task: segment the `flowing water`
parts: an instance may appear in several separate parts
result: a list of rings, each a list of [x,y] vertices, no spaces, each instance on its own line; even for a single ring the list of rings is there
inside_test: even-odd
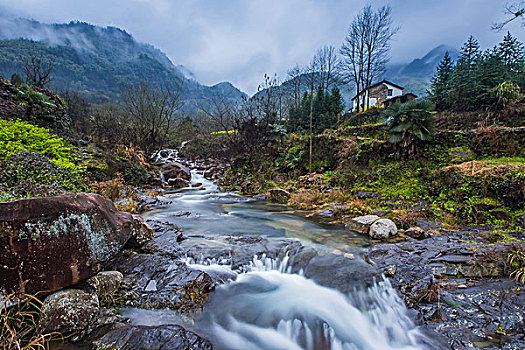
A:
[[[344,294],[336,290],[319,285],[300,274],[291,274],[286,257],[282,262],[263,257],[254,257],[253,263],[238,270],[233,270],[227,259],[196,261],[190,258],[184,260],[187,265],[197,270],[218,272],[227,277],[227,282],[219,286],[212,292],[203,312],[189,321],[183,318],[174,311],[166,310],[151,311],[128,309],[121,310],[134,324],[157,325],[171,323],[181,324],[209,339],[220,349],[343,349],[347,350],[368,349],[386,350],[391,349],[431,349],[436,348],[419,330],[408,316],[406,307],[387,280],[379,280],[371,287],[364,289],[355,289],[352,293]],[[165,196],[172,203],[161,209],[150,212],[146,216],[173,223],[184,228],[185,235],[259,234],[295,238],[326,252],[358,251],[371,242],[353,234],[336,225],[328,225],[313,221],[283,206],[250,200],[234,194],[219,192],[216,186],[196,171],[192,171],[192,188],[180,190]]]

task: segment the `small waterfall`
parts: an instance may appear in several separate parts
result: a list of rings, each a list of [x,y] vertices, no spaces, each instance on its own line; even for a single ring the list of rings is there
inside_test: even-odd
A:
[[[429,343],[407,315],[407,309],[387,279],[379,281],[369,288],[356,290],[348,295],[333,289],[321,286],[301,275],[289,273],[288,258],[277,260],[263,256],[254,258],[252,262],[237,271],[231,270],[231,258],[195,261],[189,258],[185,260],[188,265],[197,269],[230,271],[237,276],[213,291],[197,329],[221,348],[228,349],[292,349],[315,350],[319,349],[364,350],[390,350],[429,349]]]

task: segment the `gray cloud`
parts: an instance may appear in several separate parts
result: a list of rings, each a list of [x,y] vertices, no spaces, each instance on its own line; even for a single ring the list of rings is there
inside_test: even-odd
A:
[[[287,69],[297,64],[307,64],[315,50],[326,43],[339,47],[345,35],[347,27],[355,15],[367,1],[363,0],[221,0],[195,0],[191,1],[155,0],[15,0],[0,0],[0,13],[7,17],[25,17],[47,22],[67,22],[71,20],[79,20],[103,26],[111,25],[120,27],[133,34],[137,40],[150,43],[166,52],[175,64],[183,64],[196,74],[201,83],[212,84],[227,80],[249,93],[254,93],[265,72],[270,74],[276,73],[284,77]],[[503,1],[485,0],[405,0],[371,1],[376,6],[388,3],[392,6],[394,20],[401,28],[392,46],[392,62],[405,62],[423,55],[432,48],[442,43],[459,47],[471,33],[478,39],[484,48],[491,47],[501,40],[504,34],[490,31],[491,24],[503,18]],[[525,40],[524,29],[517,22],[508,28],[521,40]]]

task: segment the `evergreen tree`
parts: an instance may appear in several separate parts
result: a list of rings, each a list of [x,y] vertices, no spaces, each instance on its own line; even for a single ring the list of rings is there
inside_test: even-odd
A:
[[[322,86],[319,86],[316,93],[312,96],[311,94],[305,93],[299,107],[292,106],[289,111],[287,130],[294,132],[305,132],[309,131],[310,125],[310,113],[312,109],[312,128],[314,133],[320,133],[329,128],[333,128],[336,126],[339,114],[343,111],[344,107],[339,89],[334,87],[331,92],[325,92]]]
[[[334,87],[331,91],[330,105],[329,109],[331,113],[337,116],[344,111],[344,106],[343,99],[341,95],[340,90],[336,87]]]
[[[451,91],[452,101],[456,108],[463,110],[475,109],[476,96],[476,92],[478,89],[477,82],[473,80],[474,73],[476,64],[479,62],[481,55],[480,47],[478,41],[471,35],[461,49],[461,53],[452,76],[452,87]]]
[[[472,80],[474,99],[470,109],[478,109],[484,106],[495,106],[497,102],[497,97],[495,87],[505,81],[506,77],[506,67],[501,57],[497,55],[495,50],[487,50],[479,60],[475,67]]]
[[[462,46],[460,56],[458,62],[459,63],[471,68],[476,64],[481,55],[480,46],[478,41],[471,35],[467,40],[467,42]]]
[[[511,35],[510,30],[505,36],[502,42],[495,48],[495,52],[502,60],[504,64],[510,72],[515,72],[519,70],[524,64],[525,56],[524,45]]]
[[[11,77],[10,82],[15,85],[20,85],[24,84],[24,81],[20,75],[16,73],[13,73]]]
[[[431,84],[431,98],[435,105],[438,110],[442,110],[450,107],[449,92],[451,85],[452,76],[454,67],[454,65],[448,51],[447,51],[439,64],[437,68],[436,73],[433,78]]]

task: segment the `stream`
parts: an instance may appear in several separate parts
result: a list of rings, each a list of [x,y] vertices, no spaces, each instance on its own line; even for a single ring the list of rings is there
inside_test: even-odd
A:
[[[387,280],[380,279],[371,286],[355,288],[347,293],[319,285],[300,271],[293,274],[288,257],[276,260],[256,255],[252,262],[240,268],[234,267],[228,257],[220,259],[181,259],[192,269],[220,275],[223,282],[212,291],[203,311],[188,318],[172,310],[150,310],[123,308],[120,313],[135,325],[157,326],[167,324],[179,324],[210,340],[217,349],[343,349],[347,350],[437,349],[412,320],[403,302]],[[161,208],[145,213],[143,217],[170,223],[182,228],[185,236],[225,236],[234,234],[284,237],[299,240],[303,245],[313,247],[322,254],[334,254],[351,258],[373,243],[366,238],[351,232],[341,226],[306,217],[304,212],[295,211],[285,206],[219,191],[214,183],[204,178],[203,173],[192,169],[192,187],[164,193],[162,199],[170,202]],[[172,244],[168,238],[159,237],[160,244]]]

